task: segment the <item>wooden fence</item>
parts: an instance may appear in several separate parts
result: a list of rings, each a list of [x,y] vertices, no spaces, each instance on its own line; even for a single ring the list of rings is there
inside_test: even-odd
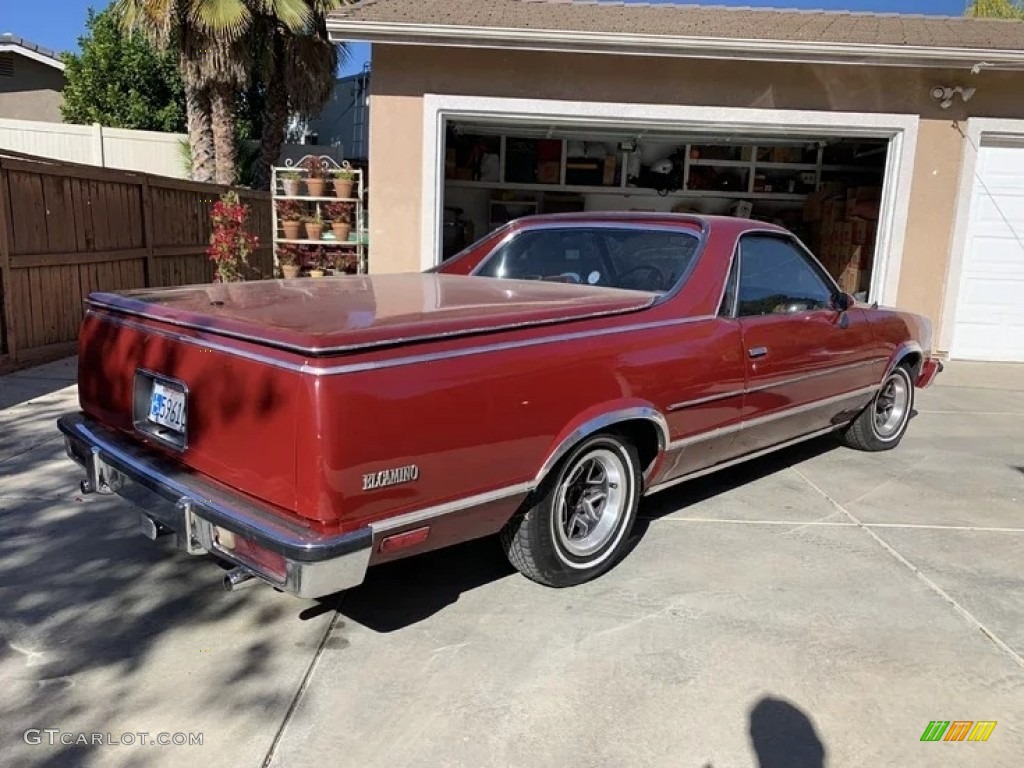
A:
[[[210,206],[226,188],[151,175],[106,169],[35,157],[0,150],[0,361],[0,368],[35,363],[73,353],[84,299],[90,292],[211,282],[214,267],[204,253],[211,234]],[[260,278],[272,276],[270,194],[238,189],[241,199],[250,206],[250,229],[261,239],[250,277]]]

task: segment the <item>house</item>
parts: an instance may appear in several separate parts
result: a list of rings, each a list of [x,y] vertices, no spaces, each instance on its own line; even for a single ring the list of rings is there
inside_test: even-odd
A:
[[[61,122],[60,108],[64,83],[64,64],[60,61],[57,53],[12,34],[0,34],[0,118],[5,118],[49,122]]]
[[[339,156],[352,161],[365,161],[368,154],[370,70],[368,64],[361,72],[337,79],[330,99],[317,117],[308,121],[306,128],[314,144],[340,148]]]
[[[1018,21],[673,5],[535,0],[365,0],[332,13],[327,24],[333,40],[373,42],[370,217],[375,272],[427,269],[457,248],[466,227],[477,238],[512,217],[535,211],[632,209],[737,213],[784,223],[795,230],[846,290],[868,299],[919,312],[932,319],[936,348],[956,358],[1024,361],[1024,125],[1024,24]]]

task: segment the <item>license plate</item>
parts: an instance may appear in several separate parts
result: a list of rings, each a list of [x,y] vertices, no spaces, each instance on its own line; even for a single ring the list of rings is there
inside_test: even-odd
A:
[[[149,421],[168,428],[179,433],[184,433],[186,424],[186,409],[185,392],[175,389],[159,382],[154,382],[150,399],[150,409],[147,417]]]

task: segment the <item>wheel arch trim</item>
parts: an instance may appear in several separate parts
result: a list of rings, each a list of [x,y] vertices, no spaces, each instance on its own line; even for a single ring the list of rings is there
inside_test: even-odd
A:
[[[924,361],[924,354],[922,346],[917,341],[906,341],[899,345],[890,357],[882,382],[886,380],[897,366],[907,357],[912,354],[918,354]]]
[[[629,407],[618,408],[593,415],[570,430],[555,446],[548,454],[534,478],[533,482],[534,486],[539,485],[550,471],[577,445],[583,440],[608,428],[628,421],[647,421],[655,426],[658,444],[656,456],[644,470],[645,477],[649,470],[655,467],[667,448],[670,438],[668,423],[663,414],[651,405],[638,405]]]

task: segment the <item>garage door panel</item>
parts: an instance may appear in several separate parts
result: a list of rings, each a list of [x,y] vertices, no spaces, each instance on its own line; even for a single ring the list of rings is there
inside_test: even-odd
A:
[[[979,151],[971,202],[954,329],[950,353],[953,358],[985,360],[1024,361],[1024,256],[1024,146],[983,147]]]
[[[974,231],[978,235],[999,235],[1012,237],[1024,227],[1024,191],[1015,195],[1007,193],[996,195],[985,194],[976,196],[972,206]]]

